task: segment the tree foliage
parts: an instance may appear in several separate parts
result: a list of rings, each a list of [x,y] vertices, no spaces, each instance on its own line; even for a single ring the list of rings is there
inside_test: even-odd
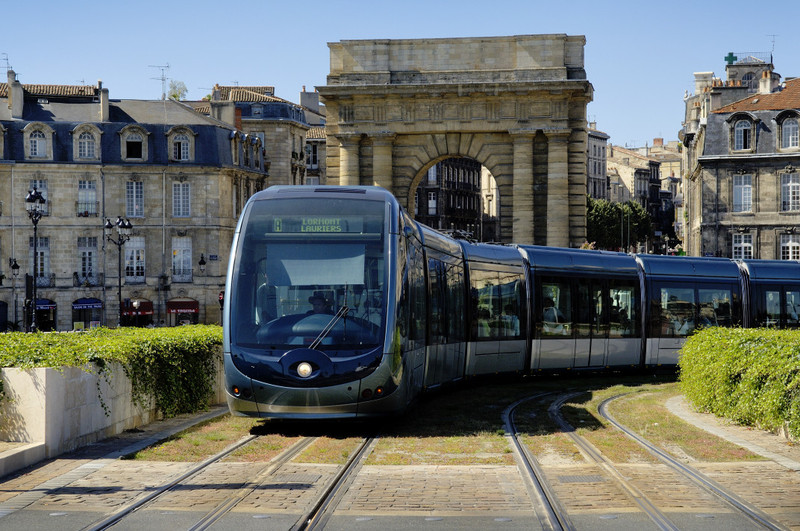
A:
[[[652,223],[650,217],[643,207],[634,201],[629,201],[625,203],[616,203],[606,200],[587,197],[587,238],[589,242],[595,242],[596,249],[617,250],[635,250],[637,244],[647,241],[652,235]]]
[[[181,81],[174,80],[170,80],[168,94],[169,98],[177,100],[184,100],[188,94],[188,90],[185,84]]]

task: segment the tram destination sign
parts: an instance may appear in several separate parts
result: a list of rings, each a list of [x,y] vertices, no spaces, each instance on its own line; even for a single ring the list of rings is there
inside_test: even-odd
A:
[[[272,220],[271,232],[276,233],[361,233],[363,228],[363,221],[360,217],[354,216],[310,215],[294,215],[292,216],[275,216]]]

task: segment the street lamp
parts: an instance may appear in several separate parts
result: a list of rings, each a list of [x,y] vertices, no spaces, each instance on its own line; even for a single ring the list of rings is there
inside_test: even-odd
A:
[[[29,217],[33,224],[34,230],[33,267],[32,314],[30,328],[31,333],[37,330],[36,314],[37,302],[37,289],[38,241],[38,223],[45,211],[45,206],[46,200],[40,192],[33,186],[33,190],[28,192],[25,198],[26,209]]]
[[[131,238],[132,225],[129,220],[124,220],[118,216],[114,224],[108,218],[104,226],[104,233],[106,240],[112,243],[118,247],[118,301],[119,307],[118,326],[122,326],[122,317],[123,313],[121,289],[122,253],[122,245]],[[112,231],[116,226],[117,239],[112,238]]]
[[[200,259],[198,263],[201,274],[205,272],[206,265],[207,263],[204,257],[204,253],[201,253],[201,255]]]
[[[14,302],[14,325],[16,326],[18,314],[18,303],[16,291],[16,281],[18,277],[20,268],[19,264],[17,262],[16,258],[9,258],[9,262],[12,273],[12,294]]]

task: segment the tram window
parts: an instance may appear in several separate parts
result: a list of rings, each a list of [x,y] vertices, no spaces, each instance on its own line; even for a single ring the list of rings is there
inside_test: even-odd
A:
[[[543,279],[541,290],[541,310],[540,319],[542,336],[570,336],[572,329],[572,314],[571,283],[566,281]]]
[[[694,288],[662,286],[659,293],[661,324],[661,337],[684,337],[690,335],[695,329],[695,311],[696,305]]]
[[[731,289],[708,289],[700,288],[698,291],[698,304],[699,308],[698,317],[698,325],[702,327],[719,326],[730,327],[734,322],[733,314],[734,300],[734,295]]]
[[[785,290],[786,327],[791,328],[797,328],[800,324],[800,291],[796,290]]]
[[[448,335],[451,342],[464,340],[466,327],[463,316],[465,316],[464,291],[464,276],[463,267],[459,265],[448,264],[446,273],[447,289],[446,310],[443,317],[448,327]]]
[[[428,298],[430,316],[429,323],[430,344],[440,344],[446,342],[447,325],[445,317],[447,314],[446,309],[446,289],[445,264],[439,260],[429,258],[428,263],[429,289]]]
[[[522,337],[521,322],[521,314],[522,300],[521,296],[522,280],[521,274],[471,269],[471,283],[473,322],[472,327],[473,337],[480,339],[508,339]]]
[[[780,327],[780,291],[776,290],[766,290],[765,295],[766,321],[765,323],[766,327]]]
[[[618,280],[611,281],[609,292],[610,308],[609,307],[610,336],[615,338],[624,337],[640,337],[638,291],[638,286],[633,282]]]
[[[577,337],[606,337],[608,328],[603,317],[603,291],[597,281],[592,281],[588,279],[578,279],[578,297],[576,309],[575,329]]]

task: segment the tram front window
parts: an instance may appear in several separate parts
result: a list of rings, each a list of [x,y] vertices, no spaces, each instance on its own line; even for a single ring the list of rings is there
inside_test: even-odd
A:
[[[360,350],[374,347],[381,343],[384,314],[383,293],[385,281],[385,203],[370,201],[303,199],[281,199],[255,203],[244,226],[238,259],[231,319],[234,342],[242,346],[278,351],[312,346],[330,352]]]

